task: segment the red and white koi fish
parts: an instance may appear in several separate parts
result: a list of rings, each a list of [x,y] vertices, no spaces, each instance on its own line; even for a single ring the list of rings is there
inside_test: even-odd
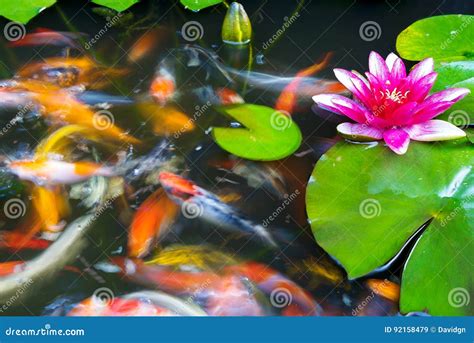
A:
[[[158,103],[163,106],[174,97],[176,90],[176,81],[169,71],[164,68],[160,68],[157,74],[153,80],[150,87],[150,94],[153,98]]]
[[[262,225],[256,224],[249,220],[237,214],[233,208],[221,200],[214,194],[203,189],[192,182],[178,175],[167,172],[163,172],[159,174],[159,179],[164,189],[171,199],[182,206],[184,213],[189,212],[193,216],[197,215],[204,220],[219,227],[235,232],[244,233],[251,236],[256,235],[269,245],[273,247],[277,247],[277,244],[271,235]]]
[[[103,301],[95,297],[90,297],[77,304],[66,316],[171,316],[175,315],[172,311],[138,299],[124,299],[117,296],[109,301]]]
[[[40,185],[49,184],[47,185],[62,184],[72,184],[84,181],[93,176],[104,176],[109,177],[114,175],[112,169],[96,163],[88,162],[76,162],[72,163],[63,161],[49,160],[17,160],[9,163],[8,167],[13,174],[17,175],[20,179],[30,181]]]
[[[245,102],[241,95],[240,95],[235,91],[231,89],[224,87],[223,88],[219,88],[215,91],[220,101],[221,105],[225,105],[240,104]]]

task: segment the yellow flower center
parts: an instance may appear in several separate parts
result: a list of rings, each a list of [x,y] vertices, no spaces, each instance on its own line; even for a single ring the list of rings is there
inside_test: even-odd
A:
[[[390,92],[387,88],[385,91],[385,93],[381,91],[380,90],[381,95],[385,97],[386,98],[398,103],[402,103],[407,97],[407,95],[410,91],[409,90],[407,91],[403,94],[395,88]]]

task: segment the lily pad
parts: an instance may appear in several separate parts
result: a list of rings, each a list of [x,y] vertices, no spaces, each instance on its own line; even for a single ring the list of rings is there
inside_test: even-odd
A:
[[[228,106],[218,108],[219,111],[228,115],[246,127],[240,128],[213,128],[212,133],[215,140],[221,148],[235,155],[246,159],[268,161],[281,159],[290,155],[298,149],[301,143],[302,137],[300,130],[290,117],[272,108],[264,106],[252,104],[241,104]]]
[[[115,10],[119,12],[123,11],[127,9],[136,3],[140,1],[138,0],[92,0],[93,3],[107,7]]]
[[[180,0],[181,4],[186,8],[191,10],[194,11],[199,11],[205,8],[216,5],[223,2],[223,0]]]
[[[422,19],[415,22],[398,35],[396,45],[397,50],[402,57],[408,60],[418,61],[428,57],[432,57],[437,60],[459,60],[474,59],[474,31],[471,26],[474,22],[474,16],[468,15],[443,15]]]
[[[474,61],[455,61],[453,62],[444,62],[438,63],[435,69],[438,74],[437,80],[433,88],[433,91],[439,91],[447,88],[460,87],[471,89],[471,92],[465,98],[455,104],[438,118],[447,120],[456,125],[463,126],[474,123]]]
[[[6,1],[2,1],[0,5],[0,15],[12,21],[21,23],[25,24],[39,13],[46,8],[51,6],[56,3],[56,0],[24,0],[12,1],[8,0]]]
[[[434,315],[460,315],[473,314],[472,305],[464,304],[460,306],[452,302],[453,290],[464,290],[470,294],[474,291],[471,262],[474,235],[474,149],[466,139],[440,143],[431,143],[412,142],[406,154],[402,156],[395,155],[379,143],[365,144],[338,143],[325,154],[316,165],[307,189],[307,211],[316,240],[328,252],[341,262],[347,271],[350,278],[360,277],[387,263],[398,253],[412,235],[425,223],[429,223],[411,252],[405,266],[402,279],[401,310],[405,312],[427,310]]]

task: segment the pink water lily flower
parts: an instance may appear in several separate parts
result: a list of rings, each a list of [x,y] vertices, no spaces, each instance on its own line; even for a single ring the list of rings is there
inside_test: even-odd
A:
[[[343,123],[337,126],[338,132],[343,136],[350,139],[363,141],[384,140],[390,149],[399,154],[403,154],[407,151],[410,139],[421,141],[436,141],[460,138],[466,135],[464,131],[446,121],[433,119],[469,93],[469,89],[461,88],[452,88],[428,95],[437,77],[437,73],[433,72],[433,58],[428,58],[420,62],[406,76],[406,69],[402,60],[393,53],[389,54],[385,61],[377,52],[371,52],[369,56],[369,72],[366,73],[367,79],[355,71],[350,71],[342,69],[334,69],[335,76],[353,95],[353,100],[337,94],[322,94],[314,96],[313,100],[322,108],[348,117],[357,123]]]

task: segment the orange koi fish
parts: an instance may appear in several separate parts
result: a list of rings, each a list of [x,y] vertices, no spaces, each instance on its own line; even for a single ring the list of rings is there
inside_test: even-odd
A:
[[[375,293],[389,300],[394,302],[398,302],[400,293],[400,286],[388,280],[368,279],[365,284]]]
[[[216,90],[216,93],[219,98],[222,105],[225,105],[240,104],[245,102],[243,98],[238,93],[231,89],[224,87],[225,88],[220,88]]]
[[[92,162],[76,162],[72,163],[63,161],[49,160],[18,160],[10,162],[8,166],[11,172],[18,176],[20,179],[30,181],[39,185],[46,184],[50,185],[59,184],[72,184],[84,181],[93,176],[103,176],[110,177],[114,175],[113,171],[109,168]]]
[[[110,79],[116,77],[125,75],[128,70],[116,68],[111,68],[97,64],[94,60],[86,56],[80,57],[57,57],[47,58],[39,62],[30,63],[19,70],[16,75],[19,77],[33,79],[56,84],[61,87],[70,87],[74,85],[82,85],[87,86],[92,89],[99,89],[110,83]]]
[[[157,75],[153,80],[150,87],[150,93],[153,98],[157,103],[161,105],[165,105],[165,104],[172,99],[175,94],[176,90],[176,81],[174,77],[165,69],[161,68],[157,74]]]
[[[171,316],[176,314],[171,311],[148,302],[142,301],[138,299],[124,299],[117,296],[109,301],[103,301],[100,299],[94,297],[90,297],[77,304],[66,316]]]
[[[14,41],[10,42],[8,45],[12,47],[25,46],[38,46],[42,45],[65,46],[75,48],[80,48],[80,46],[74,41],[84,34],[78,33],[64,32],[56,31],[44,28],[38,28],[31,33],[27,34],[21,39]]]
[[[0,248],[7,249],[11,251],[17,251],[25,249],[34,250],[43,250],[49,247],[52,242],[44,239],[36,238],[30,238],[24,239],[25,235],[22,233],[15,231],[8,231],[0,233]]]
[[[332,53],[327,53],[324,57],[322,61],[302,70],[297,73],[293,79],[283,90],[277,100],[275,105],[275,109],[282,112],[286,114],[290,114],[294,111],[297,100],[296,92],[303,78],[308,77],[318,72],[327,66],[328,62],[332,55]],[[343,89],[342,84],[340,89]]]
[[[128,248],[129,256],[134,257],[142,257],[149,253],[155,239],[161,238],[169,229],[171,223],[177,214],[178,208],[176,204],[168,198],[162,188],[160,188],[148,197],[139,207],[136,212],[130,227],[129,233]]]
[[[41,222],[42,227],[48,231],[52,232],[56,232],[63,229],[65,224],[63,220],[69,213],[70,211],[66,196],[63,192],[60,187],[44,187],[34,186],[32,194],[34,207]]]
[[[0,265],[0,276],[5,276],[21,271],[23,266],[24,266],[24,262],[22,261],[10,261],[6,262],[1,262]]]
[[[138,108],[144,117],[151,119],[154,133],[158,135],[162,135],[164,136],[182,134],[194,130],[196,126],[193,120],[184,113],[172,106],[162,106],[149,101],[138,105]]]
[[[140,37],[138,39],[131,48],[128,53],[128,62],[136,62],[142,59],[150,54],[152,50],[166,42],[171,36],[170,31],[160,26],[159,28],[148,31]]]

